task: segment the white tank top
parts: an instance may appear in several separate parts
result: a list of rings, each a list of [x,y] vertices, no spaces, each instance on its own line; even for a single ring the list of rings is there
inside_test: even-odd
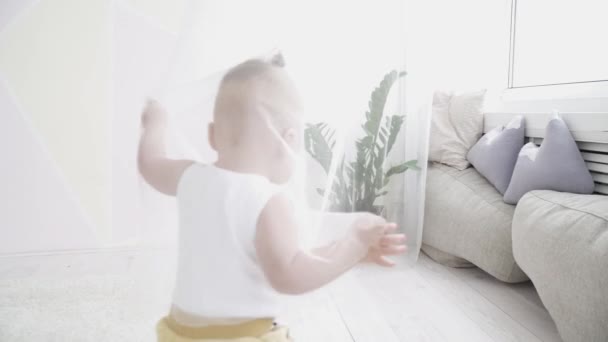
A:
[[[234,172],[211,165],[194,164],[185,170],[178,185],[177,196],[179,211],[179,238],[178,265],[175,290],[173,296],[173,305],[190,314],[206,318],[224,320],[239,320],[276,317],[279,311],[278,294],[269,284],[258,262],[255,250],[254,239],[258,217],[268,201],[280,188],[261,176]]]

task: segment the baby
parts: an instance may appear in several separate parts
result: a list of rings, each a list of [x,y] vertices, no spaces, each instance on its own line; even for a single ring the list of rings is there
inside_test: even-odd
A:
[[[277,326],[274,320],[279,312],[279,294],[300,294],[320,288],[362,261],[371,261],[383,266],[394,265],[386,256],[405,253],[405,235],[394,233],[396,226],[375,215],[361,214],[344,237],[328,245],[308,251],[301,248],[298,241],[298,230],[307,228],[299,225],[292,202],[281,186],[290,180],[295,168],[295,156],[301,147],[303,128],[300,100],[294,85],[284,69],[281,55],[269,60],[257,59],[249,60],[230,69],[222,79],[215,103],[213,121],[208,127],[209,143],[218,155],[217,161],[209,166],[189,160],[167,159],[164,147],[166,112],[157,102],[150,101],[142,114],[143,133],[141,137],[138,160],[139,170],[146,181],[158,191],[177,198],[179,210],[179,251],[177,277],[170,314],[157,324],[158,341],[291,341],[286,327]]]

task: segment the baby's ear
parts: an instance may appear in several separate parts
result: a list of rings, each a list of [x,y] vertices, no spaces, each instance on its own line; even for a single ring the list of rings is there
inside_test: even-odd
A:
[[[296,129],[292,128],[289,128],[285,130],[283,134],[283,140],[289,144],[289,145],[293,145],[296,141],[298,139],[298,135]]]
[[[213,150],[217,152],[217,149],[215,141],[214,122],[210,122],[208,125],[208,139],[209,143]]]

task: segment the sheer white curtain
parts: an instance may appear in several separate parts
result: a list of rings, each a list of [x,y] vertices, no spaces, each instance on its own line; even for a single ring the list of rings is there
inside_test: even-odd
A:
[[[280,50],[285,57],[288,70],[302,94],[306,108],[306,121],[313,124],[323,122],[335,130],[332,168],[326,170],[304,151],[305,162],[301,167],[298,185],[301,190],[296,196],[299,202],[314,209],[330,210],[329,191],[323,195],[318,193],[317,188],[332,189],[339,176],[339,164],[343,159],[347,165],[357,157],[356,141],[365,135],[363,128],[373,92],[388,72],[405,72],[405,2],[400,0],[385,0],[370,2],[332,1],[310,1],[304,2],[269,0],[251,2],[243,0],[215,1],[189,1],[171,56],[167,58],[165,71],[153,92],[169,109],[173,130],[170,152],[177,156],[188,156],[203,162],[211,162],[216,157],[207,144],[206,127],[211,118],[213,101],[219,80],[226,69],[246,59]],[[410,254],[415,260],[420,248],[424,202],[424,185],[426,170],[426,145],[428,130],[428,116],[422,101],[409,101],[406,76],[397,78],[387,97],[383,117],[406,116],[391,153],[383,160],[383,172],[406,161],[417,160],[418,167],[392,176],[386,187],[378,190],[387,194],[378,197],[374,203],[388,219],[396,221],[409,236]],[[159,204],[156,196],[142,184],[144,215],[163,206],[167,214],[175,209],[169,203]],[[143,232],[161,231],[170,235],[166,220],[155,220],[166,225],[162,230],[147,229]],[[323,227],[306,235],[313,236],[331,227]],[[346,211],[357,210],[361,206],[341,209]],[[159,223],[147,221],[150,226]]]
[[[348,164],[356,156],[355,143],[364,133],[362,129],[371,93],[388,72],[405,70],[405,0],[352,1],[230,0],[217,1],[203,0],[98,0],[85,2],[59,1],[61,6],[52,6],[49,1],[0,1],[0,108],[7,118],[3,123],[6,153],[13,166],[2,173],[6,183],[19,190],[5,192],[0,199],[7,213],[0,216],[3,226],[20,228],[1,246],[5,252],[17,252],[141,245],[165,245],[176,236],[175,200],[156,193],[140,180],[135,161],[140,125],[140,114],[147,95],[162,99],[171,112],[172,133],[169,147],[172,154],[209,162],[215,157],[207,143],[206,131],[218,81],[227,68],[245,59],[263,54],[277,48],[283,50],[289,71],[300,89],[307,106],[307,120],[312,123],[324,122],[335,129],[334,167],[329,175],[313,158],[308,158],[300,171],[308,182],[300,182],[306,195],[295,196],[315,209],[328,208],[316,188],[332,189],[331,180],[339,179],[334,169],[343,156]],[[425,122],[412,104],[422,97],[411,95],[420,87],[408,85],[409,75],[393,85],[383,115],[408,115],[393,150],[383,164],[386,169],[403,161],[416,159],[423,169],[393,176],[388,191],[376,204],[385,206],[384,214],[399,222],[415,243],[421,236],[419,232],[423,191]],[[22,177],[37,169],[38,183]],[[424,60],[428,54],[424,51],[417,60]],[[32,79],[41,79],[49,82],[26,82]],[[34,216],[22,213],[37,212]]]

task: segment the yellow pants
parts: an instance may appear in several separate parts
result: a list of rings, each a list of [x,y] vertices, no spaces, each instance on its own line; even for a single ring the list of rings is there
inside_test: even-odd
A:
[[[159,321],[156,328],[157,332],[158,342],[293,342],[286,327],[275,326],[271,320],[259,320],[251,321],[236,325],[225,326],[191,327],[180,325],[169,317],[165,317]]]

